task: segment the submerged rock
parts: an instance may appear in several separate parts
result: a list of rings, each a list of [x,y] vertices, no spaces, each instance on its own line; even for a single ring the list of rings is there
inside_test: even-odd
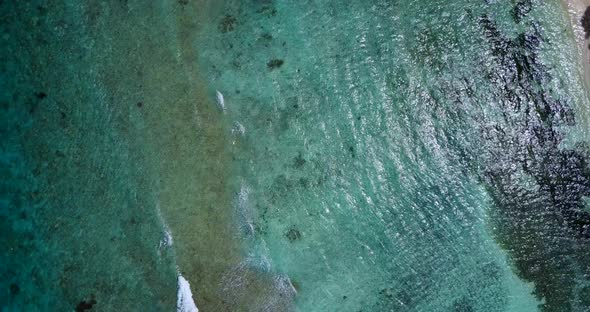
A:
[[[267,67],[271,70],[273,70],[281,67],[284,63],[285,62],[281,59],[273,59],[268,62],[267,63]]]

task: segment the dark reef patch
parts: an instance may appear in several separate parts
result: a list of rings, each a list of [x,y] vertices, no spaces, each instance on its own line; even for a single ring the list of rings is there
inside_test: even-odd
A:
[[[266,63],[268,64],[267,65],[268,69],[273,70],[281,67],[284,63],[285,62],[281,59],[273,59]]]
[[[518,1],[514,8],[513,7],[512,14],[513,18],[516,23],[520,23],[526,15],[528,15],[532,9],[532,0],[520,0],[522,1]]]
[[[277,13],[277,12],[276,8],[270,5],[266,5],[256,11],[258,13],[263,15],[267,17],[271,17],[276,15]]]
[[[495,124],[493,131],[481,130],[488,150],[482,160],[484,169],[478,173],[492,199],[494,206],[491,215],[495,230],[494,235],[502,247],[507,250],[521,278],[535,283],[535,296],[546,301],[541,307],[542,311],[570,311],[589,308],[579,301],[573,300],[577,283],[586,283],[590,274],[590,259],[587,255],[590,245],[590,213],[584,209],[584,197],[590,195],[589,149],[583,143],[567,150],[561,147],[564,137],[558,128],[575,124],[573,112],[568,99],[554,96],[549,83],[553,78],[539,56],[539,51],[544,40],[538,25],[530,22],[528,30],[512,39],[504,36],[488,16],[482,16],[479,22],[493,55],[494,66],[486,73],[502,120],[498,123],[487,122],[483,124]],[[524,185],[520,182],[524,176],[534,181],[534,187]]]
[[[454,304],[452,311],[457,312],[471,312],[475,311],[470,301],[466,299],[460,299],[462,300],[457,300]]]
[[[16,283],[12,283],[10,286],[10,294],[13,296],[15,296],[19,294],[20,292],[20,288]]]
[[[47,96],[48,95],[44,92],[35,92],[35,94],[34,94],[36,98],[41,100],[46,98]]]
[[[273,36],[269,33],[264,33],[262,34],[261,34],[260,38],[261,40],[265,40],[269,41],[273,39]]]
[[[234,30],[237,22],[237,19],[231,15],[225,15],[227,16],[223,17],[219,24],[218,29],[219,27],[220,32],[225,33],[230,32]]]
[[[293,167],[297,169],[299,169],[303,167],[306,163],[307,162],[303,157],[301,153],[299,153],[298,156],[295,157],[293,163]]]
[[[581,19],[581,24],[585,32],[585,37],[586,39],[590,38],[590,6],[588,6],[585,11],[582,18]]]
[[[93,309],[91,308],[98,302],[94,299],[90,299],[92,300],[86,301],[84,300],[78,303],[78,304],[76,307],[76,312],[83,312],[89,310]]]
[[[356,157],[355,150],[353,146],[349,146],[348,150],[350,155],[352,156],[350,157],[354,157],[352,158]]]
[[[257,38],[257,42],[258,42],[263,45],[263,46],[268,48],[271,45],[273,38],[272,34],[265,32],[264,32]]]
[[[297,240],[301,239],[301,234],[299,230],[293,227],[289,229],[285,235],[286,238],[291,242],[297,241]]]
[[[409,286],[405,289],[397,289],[397,290],[393,287],[388,287],[379,290],[377,298],[379,299],[374,308],[380,311],[407,311],[409,307],[414,306],[420,299],[413,298],[411,292],[406,289],[412,289]]]

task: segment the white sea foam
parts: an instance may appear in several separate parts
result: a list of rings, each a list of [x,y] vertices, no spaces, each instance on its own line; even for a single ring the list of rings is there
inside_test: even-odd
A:
[[[177,281],[178,279],[177,306],[177,312],[198,312],[198,309],[194,301],[192,292],[190,288],[190,283],[181,275],[178,266],[177,268],[178,274]],[[164,231],[164,235],[159,244],[158,252],[161,256],[163,250],[172,247],[173,243],[173,238],[172,233],[168,225],[163,216],[159,203],[157,203],[156,208],[157,214]],[[175,252],[172,250],[173,254]]]
[[[232,130],[235,134],[244,135],[246,131],[245,127],[240,123],[239,122],[235,122],[233,127]]]
[[[164,231],[162,239],[160,241],[158,248],[158,252],[161,256],[165,249],[170,248],[173,244],[173,237],[170,229],[163,216],[158,202],[156,206],[156,208],[157,214]]]
[[[225,111],[225,106],[224,97],[223,95],[220,91],[216,90],[217,103],[219,107],[222,111]]]
[[[191,291],[189,282],[179,273],[178,276],[178,283],[177,306],[177,312],[198,312],[198,309],[194,301],[192,291]]]
[[[238,200],[237,207],[247,234],[250,235],[254,234],[255,231],[252,219],[252,214],[253,216],[252,210],[249,204],[249,195],[250,191],[243,181],[240,186],[240,190],[238,196]]]
[[[161,247],[165,247],[167,248],[172,246],[173,242],[172,234],[171,233],[168,227],[166,226],[164,229],[164,236],[161,241],[160,244]]]

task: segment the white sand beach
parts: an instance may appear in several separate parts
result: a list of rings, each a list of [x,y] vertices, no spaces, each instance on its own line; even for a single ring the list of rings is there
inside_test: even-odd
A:
[[[578,126],[576,131],[579,137],[583,137],[588,141],[590,136],[588,132],[590,128],[590,109],[588,100],[590,96],[590,38],[586,38],[585,32],[581,22],[586,10],[590,5],[590,0],[562,0],[561,2],[567,11],[571,25],[573,36],[577,44],[577,54],[579,57],[579,62],[581,69],[579,73],[583,76],[586,93],[586,99],[578,103],[574,108],[576,112]]]
[[[590,6],[590,0],[562,0],[562,2],[566,7],[570,17],[571,24],[575,37],[575,39],[578,45],[578,54],[580,55],[581,59],[584,69],[584,74],[586,82],[588,88],[590,81],[590,55],[588,45],[590,42],[585,36],[584,30],[581,24],[581,20],[587,7]]]

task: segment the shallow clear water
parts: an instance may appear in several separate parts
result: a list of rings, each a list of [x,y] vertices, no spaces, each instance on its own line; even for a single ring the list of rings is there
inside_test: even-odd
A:
[[[590,176],[587,123],[576,117],[589,106],[568,14],[558,1],[268,1],[189,1],[144,3],[132,1],[59,5],[0,3],[3,18],[1,96],[2,112],[2,243],[0,304],[8,311],[73,310],[82,303],[94,303],[95,310],[176,310],[178,282],[189,281],[198,309],[206,311],[584,311],[590,307],[590,261],[588,257]]]

